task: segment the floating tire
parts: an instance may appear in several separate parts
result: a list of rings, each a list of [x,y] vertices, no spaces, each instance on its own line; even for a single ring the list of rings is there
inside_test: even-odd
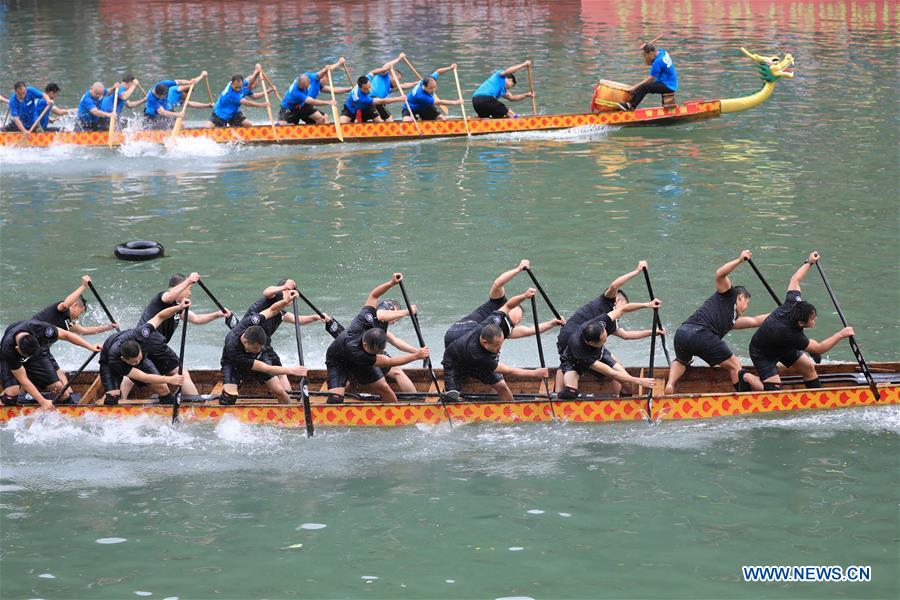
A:
[[[121,260],[130,261],[145,261],[150,260],[164,256],[164,247],[158,242],[146,240],[136,240],[117,245],[114,250],[115,257]]]

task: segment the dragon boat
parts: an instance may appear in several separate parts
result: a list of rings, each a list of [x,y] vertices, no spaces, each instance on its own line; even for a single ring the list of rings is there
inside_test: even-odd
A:
[[[757,63],[763,86],[758,92],[744,97],[714,100],[693,100],[682,103],[667,102],[661,107],[639,108],[631,111],[611,110],[611,103],[595,95],[591,100],[591,113],[527,116],[511,119],[452,118],[440,121],[351,123],[342,125],[340,135],[334,124],[316,125],[258,125],[249,127],[203,128],[185,128],[180,131],[180,137],[209,139],[221,143],[264,144],[309,144],[385,142],[509,133],[559,130],[588,126],[635,126],[666,125],[717,117],[721,115],[745,111],[761,104],[770,97],[779,79],[793,77],[793,58],[789,53],[782,56],[761,56],[741,48],[743,54]],[[169,130],[126,132],[58,132],[32,133],[25,140],[20,133],[0,133],[0,145],[43,147],[59,144],[71,144],[85,146],[117,146],[131,142],[166,143],[172,137]]]
[[[856,364],[824,364],[818,366],[822,389],[805,389],[798,376],[782,375],[783,389],[776,392],[734,392],[726,371],[716,368],[691,368],[678,385],[685,392],[665,397],[663,393],[663,378],[656,378],[651,414],[647,415],[647,390],[633,389],[628,397],[613,396],[608,383],[591,377],[583,377],[580,397],[572,400],[549,399],[542,382],[512,377],[506,379],[516,399],[509,402],[499,402],[490,388],[473,381],[468,382],[461,402],[442,404],[429,372],[423,369],[406,370],[418,392],[414,394],[398,393],[399,403],[384,403],[379,398],[348,389],[344,404],[326,404],[327,375],[324,370],[309,370],[307,387],[311,399],[312,419],[316,427],[437,425],[448,422],[453,425],[471,422],[514,423],[561,421],[580,423],[598,423],[636,421],[651,418],[655,420],[707,419],[732,416],[900,404],[900,362],[869,364],[880,398],[876,400],[872,389]],[[180,419],[191,421],[217,420],[229,415],[241,422],[286,427],[305,427],[304,412],[298,393],[294,393],[291,404],[277,404],[263,387],[244,386],[236,404],[221,407],[216,399],[180,404]],[[73,417],[100,415],[125,417],[147,415],[170,418],[173,409],[141,394],[115,406],[104,406],[102,386],[97,373],[82,372],[71,386],[80,396],[77,404],[57,406],[59,413]],[[192,377],[201,393],[215,397],[223,389],[219,371],[194,371]],[[0,422],[35,413],[35,405],[0,406]],[[644,374],[644,368],[628,368],[633,375]],[[292,378],[293,389],[299,390],[299,379]],[[436,372],[440,386],[442,372]]]

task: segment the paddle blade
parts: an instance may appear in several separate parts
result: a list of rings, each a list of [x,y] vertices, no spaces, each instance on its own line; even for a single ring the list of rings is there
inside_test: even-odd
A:
[[[337,107],[332,105],[331,107],[332,117],[335,124],[337,138],[342,142],[344,142],[344,138],[342,130],[342,125],[340,121],[340,116]]]

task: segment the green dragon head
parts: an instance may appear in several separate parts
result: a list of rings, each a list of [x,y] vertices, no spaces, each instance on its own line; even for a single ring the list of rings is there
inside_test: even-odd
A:
[[[742,47],[740,49],[742,53],[753,61],[757,62],[761,78],[765,81],[771,83],[782,77],[793,78],[794,74],[792,68],[794,61],[792,54],[785,54],[783,58],[776,56],[761,56],[753,53]]]

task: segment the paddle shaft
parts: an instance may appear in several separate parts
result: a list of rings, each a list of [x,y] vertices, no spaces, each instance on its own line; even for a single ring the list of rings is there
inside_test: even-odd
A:
[[[754,263],[752,259],[748,259],[747,261],[750,266],[766,289],[772,298],[775,303],[780,306],[781,302],[773,289],[769,284],[766,279],[761,272]]]
[[[556,309],[530,268],[525,269],[529,275],[532,281],[539,292],[550,309],[556,319],[561,319],[561,315]]]
[[[453,70],[454,74],[454,77],[458,93],[458,97],[460,101],[460,105],[465,128],[466,130],[467,136],[471,137],[471,133],[469,128],[464,101],[462,96],[460,83],[456,67],[455,66]]]
[[[531,64],[527,65],[527,70],[529,81],[531,97],[533,109],[533,114],[537,116],[536,98],[534,93],[534,89]]]
[[[344,64],[342,64],[344,71],[352,87],[354,81],[352,77],[346,64],[345,62]]]
[[[421,81],[422,77],[405,55],[403,59],[407,65],[416,77],[417,79]],[[444,105],[437,105],[442,109],[445,114],[449,114],[449,109]],[[399,79],[397,82],[399,90],[402,95],[403,92],[402,87],[400,87]],[[434,99],[439,100],[438,94],[434,94]]]
[[[115,123],[117,114],[118,100],[119,95],[118,90],[119,85],[116,85],[114,92],[114,100],[112,114],[110,118],[110,122],[108,136],[108,147],[112,147],[113,143],[113,139],[115,128]]]
[[[546,369],[546,364],[543,349],[539,320],[537,312],[537,305],[535,297],[533,295],[530,299],[538,352],[540,365],[542,369]],[[543,380],[546,391],[546,396],[550,406],[552,417],[556,419],[555,409],[553,404],[550,387],[549,380],[546,376]]]
[[[95,287],[93,283],[89,281],[88,284],[89,288],[95,297],[104,312],[112,325],[117,323],[110,311],[100,296]],[[118,325],[116,325],[116,330],[121,331]]]
[[[178,375],[183,375],[183,370],[184,360],[186,345],[186,333],[188,321],[189,309],[186,307],[181,314],[182,322],[182,327],[179,358]],[[176,423],[178,419],[181,391],[180,385],[174,394],[172,406],[172,424]]]
[[[280,102],[282,101],[282,97],[279,93],[276,87],[272,84],[271,80],[266,73],[261,71],[261,75],[264,80],[272,89],[274,93]]]
[[[301,401],[303,406],[306,433],[308,438],[313,437],[315,429],[313,419],[311,406],[308,391],[308,386],[306,376],[300,378]],[[298,357],[299,364],[303,367],[304,363],[301,336],[299,311],[296,297],[292,302],[292,310],[294,318],[294,326]]]
[[[262,70],[260,71],[263,81],[262,86],[265,100],[267,113],[270,120],[273,136],[276,141],[280,141],[276,129],[275,123],[271,109],[268,92],[267,85],[267,80]]]
[[[880,400],[881,396],[873,377],[857,343],[854,336],[850,336],[848,339],[851,349],[858,363],[875,398],[876,402]],[[848,327],[848,323],[839,304],[828,279],[821,265],[821,259],[815,263],[828,293],[842,322],[844,327]]]
[[[226,313],[227,309],[223,306],[215,296],[203,282],[202,280],[198,280],[198,284],[205,293],[221,312]],[[236,323],[226,318],[225,324],[229,329],[233,329],[233,328]],[[233,318],[236,320],[236,317]]]
[[[652,302],[655,298],[649,276],[648,270],[644,267],[643,273],[650,300]],[[671,363],[669,352],[666,346],[664,333],[658,333],[667,363],[670,367]],[[662,329],[661,321],[659,316],[658,309],[654,309],[654,326],[658,329]]]
[[[183,108],[178,117],[177,117],[170,135],[170,139],[174,140],[180,133],[183,126],[183,122],[195,84],[191,83],[185,99]]]
[[[339,114],[338,112],[331,71],[327,69],[327,75],[330,93],[334,104],[331,106],[332,112],[332,117],[335,123],[336,135],[341,142],[344,142],[342,127]]]
[[[214,101],[209,82],[209,78],[207,76],[205,79],[206,86],[208,91],[209,103],[213,105],[215,104]]]
[[[393,68],[391,68],[390,71],[393,78],[397,85],[399,93],[403,96],[405,106],[420,137],[422,133],[418,123],[409,103],[408,97],[404,93],[400,81],[395,72]]]
[[[59,393],[57,393],[53,401],[54,402],[60,399],[71,386],[76,378],[79,376],[90,363],[99,353],[94,351],[84,362],[78,370],[70,377],[69,377],[67,382]]]
[[[48,111],[50,110],[51,106],[49,103],[40,114],[39,116],[28,130],[27,132],[23,132],[13,145],[17,145],[33,132]]]
[[[654,368],[656,344],[656,339],[658,328],[659,319],[658,312],[658,308],[653,308],[653,320],[651,338],[651,342],[650,359],[648,373],[648,377],[655,380],[654,377]],[[655,385],[653,385],[648,388],[647,395],[647,407],[648,423],[653,421],[652,409],[653,395]],[[646,270],[644,272],[646,275]]]
[[[328,325],[327,320],[325,324],[326,329],[332,337],[336,338],[344,328],[333,316],[331,319],[333,330]],[[326,318],[325,314],[320,311],[299,289],[296,289],[301,300],[308,305],[310,309],[314,311],[318,316],[324,320]]]

